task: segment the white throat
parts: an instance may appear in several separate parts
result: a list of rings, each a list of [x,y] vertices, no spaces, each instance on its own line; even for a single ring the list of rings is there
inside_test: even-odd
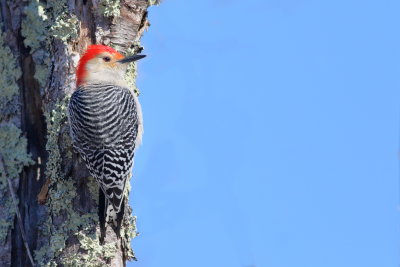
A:
[[[124,78],[125,74],[125,70],[113,69],[112,69],[90,70],[90,68],[87,69],[87,74],[84,80],[84,82],[89,84],[92,83],[104,83],[117,85],[122,87],[129,88],[128,84],[126,83]]]

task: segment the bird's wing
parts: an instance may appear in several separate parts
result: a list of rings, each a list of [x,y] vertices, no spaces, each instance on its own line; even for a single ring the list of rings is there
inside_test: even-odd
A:
[[[131,171],[135,146],[135,142],[138,132],[138,121],[137,108],[133,96],[128,89],[114,86],[109,86],[98,90],[91,88],[77,90],[71,97],[69,108],[69,115],[71,123],[71,135],[73,136],[74,146],[85,161],[91,175],[95,177],[105,195],[114,207],[115,211],[118,212],[120,208],[126,181],[131,175]]]

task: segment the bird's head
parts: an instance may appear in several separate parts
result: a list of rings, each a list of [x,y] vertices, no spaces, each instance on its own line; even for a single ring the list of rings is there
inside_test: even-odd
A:
[[[125,72],[129,63],[145,57],[145,55],[135,55],[126,57],[119,53],[114,49],[110,47],[102,45],[90,45],[85,52],[79,61],[76,74],[77,74],[77,86],[92,83],[104,83],[120,85],[123,84]]]

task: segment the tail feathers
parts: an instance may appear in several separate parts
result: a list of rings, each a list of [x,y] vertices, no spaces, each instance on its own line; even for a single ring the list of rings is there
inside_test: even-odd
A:
[[[120,235],[121,225],[124,217],[125,209],[124,197],[123,196],[116,201],[112,202],[114,198],[110,200],[107,198],[102,190],[99,190],[99,212],[100,234],[100,243],[104,245],[104,240],[106,236],[106,224],[109,223],[113,226],[118,238]],[[118,203],[119,206],[115,207],[113,203]]]
[[[108,203],[107,214],[107,216],[106,221],[110,223],[114,226],[117,237],[120,237],[120,231],[122,222],[124,215],[124,210],[125,204],[123,200],[117,212],[116,209],[111,203]]]
[[[105,196],[102,190],[99,190],[99,206],[98,210],[100,229],[100,243],[104,245],[104,241],[106,233],[106,223],[107,211],[106,207],[108,206],[108,201]]]

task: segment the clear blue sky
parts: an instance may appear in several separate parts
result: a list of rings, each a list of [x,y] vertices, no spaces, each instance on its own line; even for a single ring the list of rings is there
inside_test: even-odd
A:
[[[237,0],[201,1],[167,0],[159,6],[150,8],[149,17],[152,25],[141,41],[148,57],[140,62],[138,84],[141,90],[145,129],[144,142],[136,157],[131,201],[141,234],[133,243],[139,262],[129,263],[129,267],[397,267],[400,263],[399,192],[398,150],[399,146],[400,58],[400,0],[370,0],[273,0],[241,1]]]

